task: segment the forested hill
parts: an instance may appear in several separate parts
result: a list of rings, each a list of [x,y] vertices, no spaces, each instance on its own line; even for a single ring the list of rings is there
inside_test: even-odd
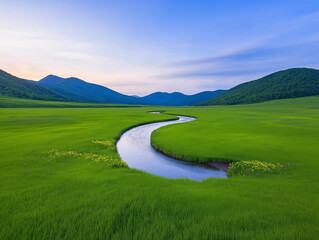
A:
[[[291,69],[285,70],[273,73],[257,80],[252,81],[241,84],[211,99],[198,104],[196,105],[224,105],[245,104],[263,102],[271,100],[301,97],[319,95],[319,70],[306,68],[293,68]]]
[[[30,99],[40,100],[61,101],[68,101],[69,99],[53,91],[30,81],[18,78],[0,69],[0,95],[11,97]]]

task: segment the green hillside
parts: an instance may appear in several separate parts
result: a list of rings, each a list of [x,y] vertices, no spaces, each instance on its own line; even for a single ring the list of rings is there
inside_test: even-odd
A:
[[[69,99],[51,90],[36,84],[30,81],[18,78],[0,69],[0,95],[11,97],[40,100],[61,101],[68,101]]]
[[[283,99],[319,95],[319,70],[306,68],[293,68],[286,70],[280,71],[266,76],[257,80],[252,81],[241,84],[211,99],[198,104],[196,105],[223,105],[246,104],[263,102],[278,99]]]

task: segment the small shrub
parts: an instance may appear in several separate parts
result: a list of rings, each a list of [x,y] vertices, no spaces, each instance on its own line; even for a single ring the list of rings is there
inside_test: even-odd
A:
[[[124,167],[128,167],[127,163],[117,158],[114,158],[110,156],[97,154],[89,153],[81,153],[74,151],[62,151],[52,150],[48,152],[43,153],[49,157],[49,160],[56,159],[78,158],[86,159],[95,163],[99,163],[102,164],[107,167],[117,168]]]
[[[92,143],[99,144],[100,144],[106,147],[107,148],[109,148],[113,150],[115,149],[114,145],[111,141],[107,140],[92,140]]]
[[[230,164],[230,169],[228,173],[229,176],[235,176],[233,175],[242,176],[254,176],[258,177],[262,175],[263,174],[268,174],[279,173],[279,169],[283,166],[278,163],[272,164],[274,163],[268,163],[259,161],[255,160],[257,161],[243,161],[235,162]]]

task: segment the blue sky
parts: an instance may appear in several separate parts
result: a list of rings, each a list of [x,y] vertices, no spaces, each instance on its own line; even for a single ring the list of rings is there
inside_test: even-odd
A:
[[[144,95],[156,91],[165,91],[170,92],[179,91],[190,94],[205,90],[228,89],[240,83],[258,78],[275,71],[293,67],[306,67],[319,68],[319,0],[255,1],[228,1],[146,0],[136,1],[132,0],[76,1],[32,1],[0,0],[0,68],[17,76],[35,80],[40,79],[49,74],[53,74],[65,77],[75,76],[87,81],[103,85],[124,93]]]

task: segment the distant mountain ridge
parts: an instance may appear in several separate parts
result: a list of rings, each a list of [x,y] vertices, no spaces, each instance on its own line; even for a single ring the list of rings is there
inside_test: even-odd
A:
[[[198,105],[223,105],[246,104],[263,102],[272,100],[319,95],[319,70],[308,68],[293,68],[276,72],[259,79],[238,85],[212,99],[196,104]]]
[[[30,99],[38,100],[61,101],[70,101],[70,99],[58,93],[46,88],[39,85],[31,81],[19,78],[12,75],[0,69],[0,95],[11,97]]]
[[[217,96],[222,93],[226,91],[224,90],[217,90],[215,91],[206,91],[202,92],[192,95],[186,95],[179,92],[168,93],[166,92],[156,92],[146,96],[142,97],[141,98],[145,100],[149,103],[153,105],[175,106],[186,106],[195,104],[212,98]]]
[[[117,92],[105,87],[96,84],[88,83],[80,79],[72,77],[70,78],[62,78],[54,75],[50,75],[37,82],[39,84],[57,92],[73,100],[82,102],[101,103],[135,104],[148,105],[180,106],[192,105],[212,98],[225,91],[226,90],[207,91],[192,95],[186,95],[178,92],[172,93],[157,92],[143,97],[133,96],[128,96]]]
[[[224,90],[210,91],[206,91],[191,95],[187,95],[177,92],[172,93],[158,92],[142,97],[136,96],[130,96],[119,93],[106,87],[95,84],[89,83],[75,77],[67,78],[62,78],[54,75],[50,75],[38,81],[22,79],[15,77],[1,70],[0,71],[0,94],[5,96],[38,100],[83,102],[88,103],[126,104],[177,106],[186,106],[195,104],[212,98],[225,91]]]
[[[49,75],[36,83],[40,85],[55,91],[67,97],[75,100],[80,102],[101,103],[134,104],[146,104],[144,101],[138,98],[125,95],[112,90],[106,87],[101,86],[96,84],[89,83],[77,78],[72,77],[70,78],[63,78],[53,75]]]

